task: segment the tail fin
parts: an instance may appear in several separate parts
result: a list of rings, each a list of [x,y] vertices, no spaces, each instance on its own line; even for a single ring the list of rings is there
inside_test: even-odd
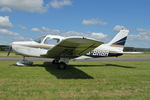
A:
[[[129,30],[127,30],[123,29],[125,30],[120,30],[120,32],[106,45],[108,45],[112,47],[115,47],[122,51],[123,51],[124,46],[127,38],[127,36],[129,32]]]

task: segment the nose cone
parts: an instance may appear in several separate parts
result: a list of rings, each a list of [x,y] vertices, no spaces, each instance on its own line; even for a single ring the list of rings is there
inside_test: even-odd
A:
[[[12,45],[21,44],[25,42],[23,42],[12,42]]]
[[[18,54],[22,54],[23,50],[23,46],[22,48],[23,44],[26,44],[23,42],[13,42],[11,43],[12,49],[13,51]]]
[[[20,43],[18,42],[12,42],[11,45],[13,47],[18,44]]]
[[[19,48],[20,50],[20,46],[24,43],[22,42],[13,42],[11,43],[12,49],[12,50],[16,52],[20,51]]]
[[[16,43],[17,42],[12,42],[11,45],[15,45]]]
[[[13,52],[14,51],[16,51],[16,47],[15,47],[17,43],[18,42],[12,42],[11,44]]]

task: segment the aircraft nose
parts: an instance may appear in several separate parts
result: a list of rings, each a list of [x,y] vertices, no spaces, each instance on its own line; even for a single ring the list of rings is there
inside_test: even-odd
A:
[[[16,46],[17,42],[12,42],[11,45],[12,49],[15,50],[16,50]]]
[[[18,44],[16,42],[12,42],[11,45],[13,45]]]

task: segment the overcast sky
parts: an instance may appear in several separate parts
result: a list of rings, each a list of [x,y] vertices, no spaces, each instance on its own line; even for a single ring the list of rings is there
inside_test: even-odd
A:
[[[97,40],[102,41],[106,43],[110,41],[118,32],[120,29],[125,28],[130,30],[126,45],[127,46],[150,48],[150,8],[149,3],[150,5],[150,0],[0,0],[0,44],[10,44],[12,41],[29,40],[35,39],[43,35],[50,34],[60,35],[65,36],[70,36],[74,35],[85,36],[97,39]]]

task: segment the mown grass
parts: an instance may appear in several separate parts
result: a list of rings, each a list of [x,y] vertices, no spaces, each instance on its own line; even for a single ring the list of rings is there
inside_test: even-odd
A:
[[[22,57],[20,55],[16,55],[13,51],[11,51],[9,56],[6,55],[8,55],[8,51],[0,51],[0,57]]]
[[[145,51],[144,54],[150,54],[150,51]]]
[[[150,57],[150,51],[146,51],[138,54],[125,54],[119,57]]]
[[[20,67],[16,66],[14,61],[0,61],[0,100],[149,100],[150,96],[150,62],[147,61],[143,62],[86,62],[73,62],[69,63],[69,67],[65,70],[58,70],[55,65],[48,62],[35,62],[33,66]]]

